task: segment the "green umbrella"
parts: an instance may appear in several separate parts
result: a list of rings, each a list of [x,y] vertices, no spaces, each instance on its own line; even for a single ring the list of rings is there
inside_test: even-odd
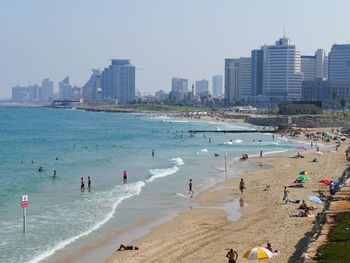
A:
[[[310,180],[310,177],[305,175],[301,175],[296,178],[299,180],[306,181]]]

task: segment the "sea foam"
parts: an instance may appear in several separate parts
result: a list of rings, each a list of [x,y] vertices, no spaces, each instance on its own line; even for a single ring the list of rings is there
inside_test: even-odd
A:
[[[170,168],[160,169],[150,169],[149,171],[151,175],[151,177],[150,178],[145,181],[147,182],[152,182],[157,179],[160,178],[168,176],[173,174],[177,172],[179,169],[178,167],[174,165],[174,166]]]
[[[169,160],[171,162],[176,165],[180,166],[184,164],[184,162],[182,158],[178,157],[177,158],[173,158]]]

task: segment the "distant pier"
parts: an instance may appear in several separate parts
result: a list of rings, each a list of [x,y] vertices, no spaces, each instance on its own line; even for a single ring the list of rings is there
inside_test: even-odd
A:
[[[264,129],[260,130],[189,130],[189,133],[277,133],[278,131],[278,129]]]

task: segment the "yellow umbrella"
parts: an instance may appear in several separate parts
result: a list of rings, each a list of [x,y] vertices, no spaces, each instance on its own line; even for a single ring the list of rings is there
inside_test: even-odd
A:
[[[273,257],[273,253],[269,250],[263,247],[253,247],[255,248],[251,248],[246,251],[243,256],[245,259],[258,261],[261,260],[265,260],[270,258]]]

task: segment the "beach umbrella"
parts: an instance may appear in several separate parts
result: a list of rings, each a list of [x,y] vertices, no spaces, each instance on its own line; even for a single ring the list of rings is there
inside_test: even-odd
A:
[[[313,202],[321,204],[322,203],[324,202],[318,197],[316,196],[309,196],[309,200]]]
[[[298,146],[297,149],[301,149],[306,150],[306,147],[304,146]]]
[[[310,177],[305,175],[301,175],[296,178],[299,180],[306,181],[310,180]]]
[[[323,179],[318,182],[321,183],[328,185],[331,184],[332,180],[327,179]]]
[[[269,250],[263,247],[255,247],[249,249],[244,253],[243,258],[250,260],[254,260],[257,261],[269,259],[273,257],[273,253]]]
[[[331,182],[335,183],[333,184],[336,185],[340,185],[341,184],[339,180],[336,180]]]

